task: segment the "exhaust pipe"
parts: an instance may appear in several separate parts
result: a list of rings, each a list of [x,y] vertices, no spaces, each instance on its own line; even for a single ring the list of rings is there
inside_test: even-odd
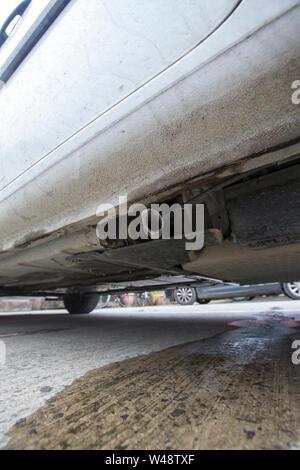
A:
[[[144,232],[147,236],[148,237],[152,239],[160,239],[162,235],[163,225],[163,220],[161,214],[157,211],[153,209],[146,209],[141,213],[142,227],[142,228]]]

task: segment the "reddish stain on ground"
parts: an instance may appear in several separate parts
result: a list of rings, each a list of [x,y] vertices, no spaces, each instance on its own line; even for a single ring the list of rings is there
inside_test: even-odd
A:
[[[229,326],[240,328],[252,326],[261,325],[266,325],[270,322],[263,320],[243,320],[239,321],[236,321],[228,323]]]

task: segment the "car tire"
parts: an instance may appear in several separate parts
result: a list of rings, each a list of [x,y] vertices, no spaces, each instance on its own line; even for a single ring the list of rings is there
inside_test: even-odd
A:
[[[174,292],[174,297],[176,302],[181,305],[192,305],[196,300],[196,292],[194,288],[187,287],[183,287],[181,288],[177,288]]]
[[[289,297],[295,300],[300,300],[300,282],[292,282],[290,283],[284,283],[282,284],[282,288],[285,294]]]
[[[99,294],[68,294],[63,299],[65,307],[70,314],[87,314],[93,311],[96,307],[99,301]]]

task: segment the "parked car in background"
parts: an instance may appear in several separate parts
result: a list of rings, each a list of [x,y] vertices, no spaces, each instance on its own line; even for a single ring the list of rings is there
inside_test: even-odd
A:
[[[283,293],[295,300],[300,300],[300,282],[293,282],[289,283],[273,283],[253,285],[237,285],[219,284],[210,286],[196,287],[180,287],[171,291],[169,289],[169,296],[178,303],[182,305],[191,305],[195,302],[202,303],[207,303],[211,300],[228,298],[237,299],[249,300],[255,297],[260,296],[278,295]]]

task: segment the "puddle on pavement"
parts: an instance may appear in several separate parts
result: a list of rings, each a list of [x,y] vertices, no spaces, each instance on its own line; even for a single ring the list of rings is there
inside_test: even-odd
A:
[[[250,325],[233,329],[212,338],[174,347],[158,352],[112,364],[89,372],[49,400],[41,408],[11,430],[8,449],[239,449],[284,449],[295,448],[300,441],[300,366],[293,365],[291,360],[293,339],[300,339],[300,331],[275,321]]]

